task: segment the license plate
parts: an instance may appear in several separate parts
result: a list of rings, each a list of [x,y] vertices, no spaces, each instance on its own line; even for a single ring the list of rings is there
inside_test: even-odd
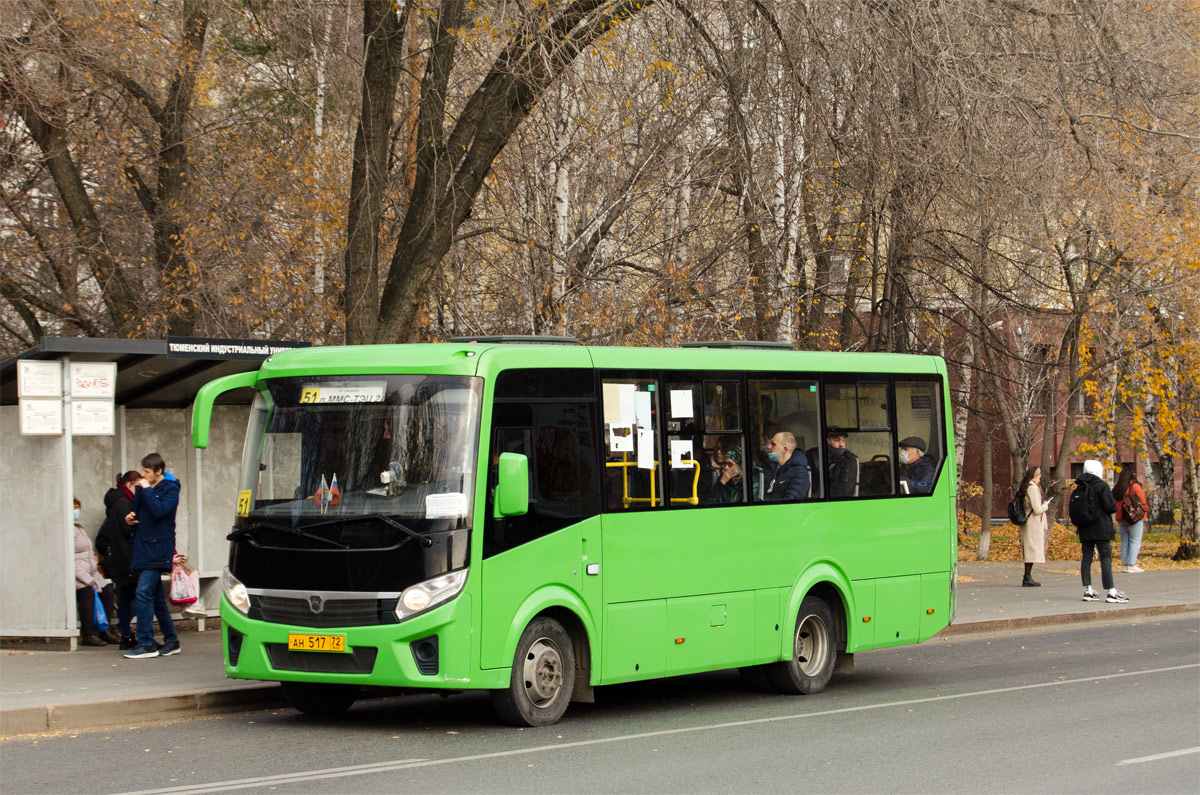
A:
[[[344,636],[336,635],[298,634],[288,633],[288,650],[293,651],[320,652],[334,652],[343,653],[347,652]]]

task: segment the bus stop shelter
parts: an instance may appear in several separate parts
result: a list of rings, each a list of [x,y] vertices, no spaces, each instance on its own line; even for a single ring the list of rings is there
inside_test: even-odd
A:
[[[75,602],[73,497],[82,501],[81,523],[93,541],[105,517],[103,497],[121,472],[139,468],[143,455],[158,451],[182,485],[176,528],[178,549],[200,571],[202,610],[215,616],[227,549],[225,540],[234,514],[245,423],[253,391],[245,389],[223,394],[214,410],[210,445],[205,451],[190,447],[191,405],[199,388],[213,379],[258,368],[260,362],[276,351],[308,345],[287,341],[178,338],[148,340],[45,337],[35,347],[0,363],[0,509],[0,637],[70,637],[73,647],[79,634]],[[111,384],[112,420],[105,432],[71,433],[71,386],[64,383],[62,431],[24,434],[17,377],[23,362],[58,362],[65,382],[80,363],[115,363],[115,384]],[[55,368],[32,364],[23,371],[53,372]],[[26,414],[25,430],[34,427]]]

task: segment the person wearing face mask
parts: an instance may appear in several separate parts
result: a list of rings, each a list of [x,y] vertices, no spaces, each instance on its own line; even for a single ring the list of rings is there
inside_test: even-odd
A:
[[[132,631],[133,604],[137,581],[130,568],[133,528],[124,521],[127,514],[132,511],[135,485],[141,478],[139,471],[131,470],[118,476],[114,487],[105,493],[106,518],[96,538],[95,547],[102,557],[101,563],[104,573],[115,585],[117,597],[117,630],[120,637],[120,649],[125,652],[138,645]]]
[[[743,501],[742,481],[742,465],[743,459],[741,447],[733,447],[722,455],[718,464],[720,475],[708,495],[707,504],[728,504],[739,503]]]
[[[925,453],[927,446],[925,440],[920,437],[911,436],[903,439],[899,442],[899,460],[905,467],[904,480],[908,483],[908,494],[928,494],[932,492],[933,482],[936,472],[936,463],[934,459]]]
[[[795,455],[796,443],[794,435],[788,431],[778,431],[768,442],[767,456],[773,466],[773,471],[769,473],[764,496],[764,501],[788,501],[806,499],[809,493],[810,483],[807,462],[803,455]]]
[[[110,621],[115,621],[115,613],[112,583],[107,584],[97,565],[93,544],[80,521],[81,503],[75,498],[74,503],[74,558],[77,608],[81,637],[80,644],[84,646],[104,646],[110,643],[118,643],[120,639],[116,631],[110,627],[99,633],[95,625],[95,594],[99,592],[102,605]]]
[[[859,465],[857,456],[846,448],[847,433],[844,429],[831,425],[826,432],[826,465],[828,484],[828,496],[832,498],[854,496],[857,484]]]

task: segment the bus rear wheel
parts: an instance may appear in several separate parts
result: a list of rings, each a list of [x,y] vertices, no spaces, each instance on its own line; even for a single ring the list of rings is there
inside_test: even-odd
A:
[[[292,707],[305,714],[320,717],[328,717],[338,715],[346,711],[356,701],[361,688],[357,685],[283,681],[281,684],[285,697]]]
[[[831,678],[837,657],[838,635],[832,612],[827,603],[819,597],[810,595],[803,600],[799,610],[791,657],[787,660],[772,664],[768,673],[772,684],[780,692],[790,694],[814,694],[823,690]]]
[[[530,623],[522,634],[515,653],[509,688],[491,692],[492,703],[500,719],[511,725],[536,727],[549,725],[558,721],[567,708],[574,685],[575,661],[571,638],[559,622],[547,617],[539,617]]]

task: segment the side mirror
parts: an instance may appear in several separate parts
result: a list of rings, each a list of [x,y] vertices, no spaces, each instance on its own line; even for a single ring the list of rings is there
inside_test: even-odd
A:
[[[529,506],[529,493],[528,460],[526,456],[518,453],[505,452],[500,455],[498,465],[498,476],[495,494],[493,516],[499,518],[506,516],[517,516],[527,514]]]

